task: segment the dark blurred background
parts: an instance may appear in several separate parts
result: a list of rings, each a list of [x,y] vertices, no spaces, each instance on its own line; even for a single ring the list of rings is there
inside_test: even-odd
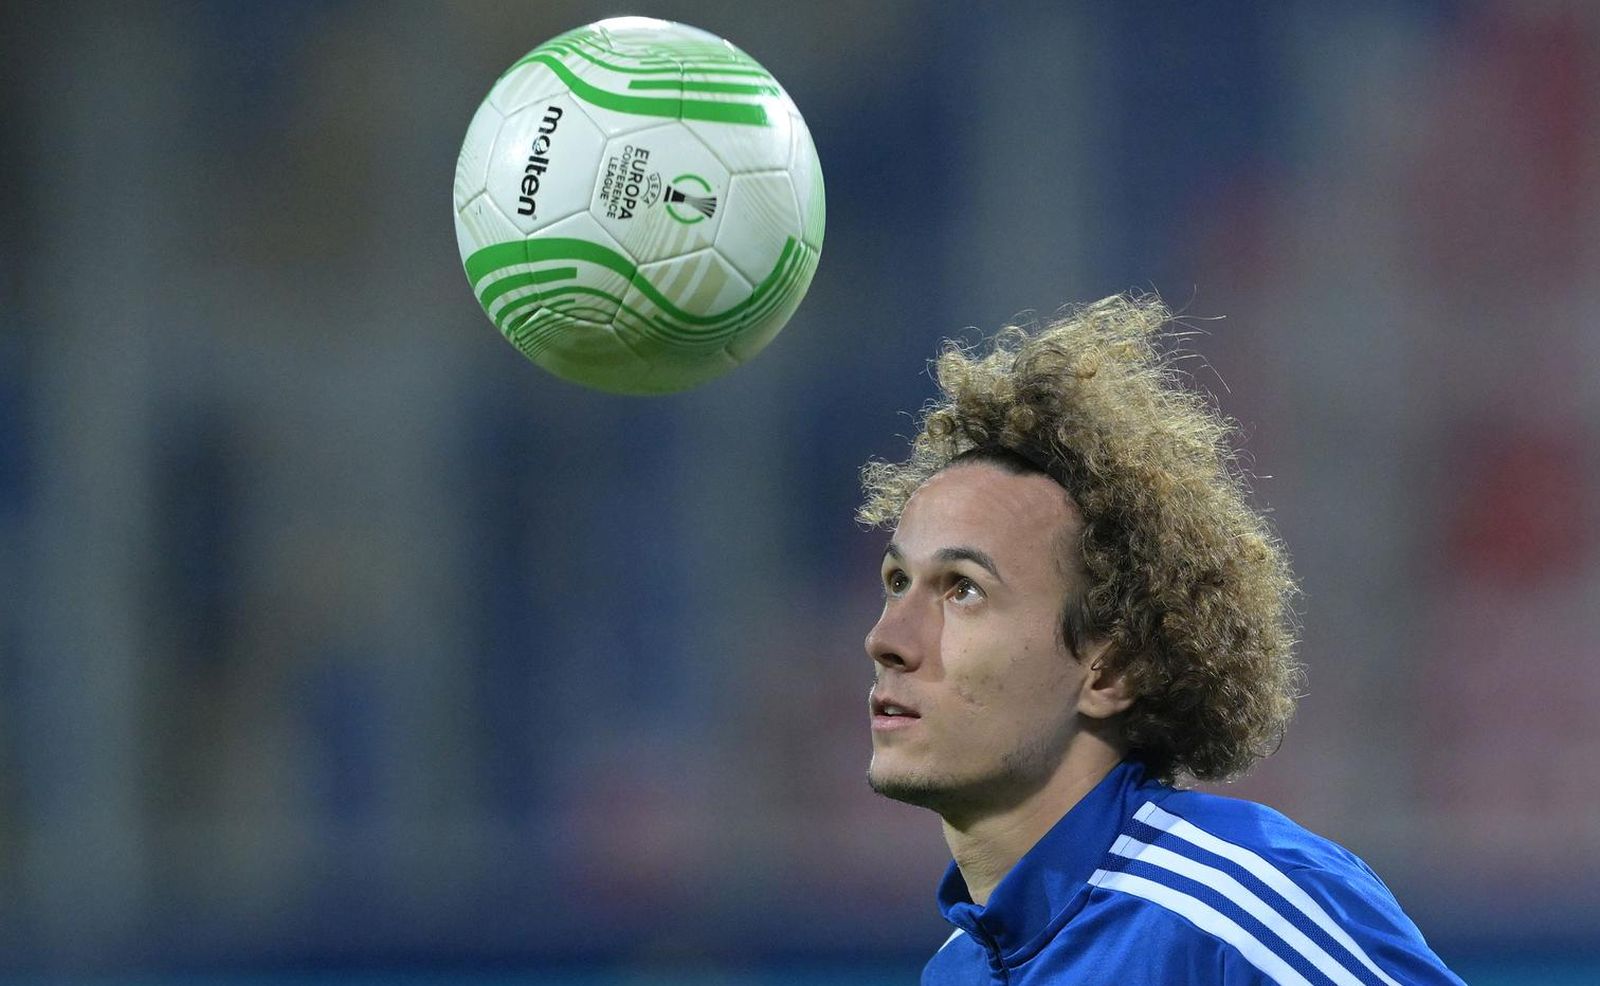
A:
[[[1282,751],[1230,791],[1267,801],[1368,859],[1446,958],[1474,983],[1600,983],[1600,32],[1600,7],[1577,2],[943,4],[925,0],[833,4],[339,1],[25,2],[0,5],[0,971],[9,982],[909,982],[946,933],[932,896],[947,855],[934,816],[876,799],[866,788],[865,634],[875,615],[881,538],[852,522],[859,463],[902,452],[939,341],[1130,288],[1158,291],[1199,329],[1186,368],[1240,423],[1248,465],[1302,576],[1309,694]],[[685,396],[628,400],[578,389],[533,368],[497,335],[467,289],[449,218],[453,165],[468,118],[504,66],[559,30],[622,12],[675,18],[729,37],[780,78],[809,122],[826,174],[829,229],[811,295],[779,339],[749,366]]]

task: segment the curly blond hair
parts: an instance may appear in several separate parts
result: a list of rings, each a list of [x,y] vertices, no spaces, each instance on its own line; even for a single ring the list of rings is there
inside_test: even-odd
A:
[[[1159,779],[1229,780],[1275,749],[1295,708],[1302,671],[1292,655],[1297,628],[1291,604],[1296,588],[1285,551],[1258,510],[1252,509],[1230,440],[1235,427],[1173,367],[1171,313],[1154,295],[1119,295],[1069,310],[1035,332],[1008,325],[981,356],[947,342],[935,365],[943,399],[928,406],[906,462],[871,461],[863,467],[861,521],[874,526],[895,524],[909,498],[928,478],[958,459],[975,457],[1047,473],[1068,489],[1083,520],[1076,556],[1062,561],[1087,575],[1085,590],[1063,606],[1063,639],[1075,655],[1091,640],[1110,643],[1100,662],[1107,670],[1125,675],[1136,697],[1120,724],[1129,753]]]

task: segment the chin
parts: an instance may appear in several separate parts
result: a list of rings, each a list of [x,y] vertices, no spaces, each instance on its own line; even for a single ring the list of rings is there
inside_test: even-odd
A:
[[[876,793],[892,800],[937,811],[954,800],[954,786],[951,782],[928,776],[924,771],[885,768],[875,758],[868,768],[867,777],[870,788]]]

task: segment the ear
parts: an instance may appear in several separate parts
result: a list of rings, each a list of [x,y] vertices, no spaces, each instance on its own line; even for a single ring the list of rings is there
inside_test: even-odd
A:
[[[1106,660],[1109,650],[1109,642],[1099,642],[1084,655],[1085,675],[1081,684],[1077,705],[1078,712],[1090,718],[1104,720],[1123,712],[1132,705],[1136,697],[1124,673],[1107,670]]]

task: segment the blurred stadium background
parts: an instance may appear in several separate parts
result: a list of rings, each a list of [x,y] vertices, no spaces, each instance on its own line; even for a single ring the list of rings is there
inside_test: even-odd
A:
[[[932,898],[946,856],[935,819],[866,791],[863,635],[874,617],[880,539],[852,523],[858,464],[902,449],[938,340],[1130,288],[1156,290],[1194,318],[1192,374],[1241,423],[1259,500],[1271,508],[1303,577],[1308,697],[1284,748],[1236,792],[1268,801],[1372,862],[1444,956],[1473,983],[1600,983],[1600,7],[1556,2],[942,4],[926,0],[832,4],[157,0],[137,4],[74,1],[0,6],[0,981],[15,983],[908,983],[946,933]],[[606,397],[564,384],[525,363],[486,322],[461,275],[448,209],[453,162],[468,118],[499,71],[558,30],[620,12],[677,18],[729,37],[776,73],[806,115],[825,166],[829,222],[820,273],[796,320],[753,365],[693,393],[654,401]]]

